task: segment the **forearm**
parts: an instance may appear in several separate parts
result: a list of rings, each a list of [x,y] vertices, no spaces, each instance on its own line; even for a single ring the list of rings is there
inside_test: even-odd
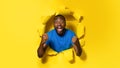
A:
[[[43,57],[43,56],[45,52],[45,48],[46,50],[45,46],[45,42],[42,40],[40,44],[40,46],[37,51],[38,55],[39,58]]]
[[[79,40],[77,40],[74,44],[74,48],[77,56],[80,56],[82,52],[82,50],[81,46],[79,42]]]
[[[77,47],[76,54],[77,56],[81,56],[82,50],[82,48],[78,46]]]

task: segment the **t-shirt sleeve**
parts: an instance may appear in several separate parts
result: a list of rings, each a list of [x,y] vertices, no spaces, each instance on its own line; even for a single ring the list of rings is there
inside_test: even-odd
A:
[[[44,43],[47,45],[49,45],[49,40],[48,40]]]
[[[50,43],[50,33],[47,33],[48,37],[48,40],[44,43],[47,45],[51,44]]]

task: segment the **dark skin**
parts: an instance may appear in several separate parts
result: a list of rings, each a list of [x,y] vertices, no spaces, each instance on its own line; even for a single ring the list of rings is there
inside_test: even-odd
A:
[[[54,26],[55,30],[57,31],[57,34],[61,36],[64,35],[65,31],[65,29],[66,23],[64,22],[65,21],[59,18],[56,20],[55,19]],[[38,55],[39,58],[43,57],[44,54],[48,46],[44,43],[48,40],[48,35],[46,33],[42,35],[42,39],[39,47],[37,51]],[[77,56],[80,56],[82,52],[82,47],[81,49],[80,44],[78,39],[75,35],[72,39],[73,44],[74,43],[73,47],[75,51]]]

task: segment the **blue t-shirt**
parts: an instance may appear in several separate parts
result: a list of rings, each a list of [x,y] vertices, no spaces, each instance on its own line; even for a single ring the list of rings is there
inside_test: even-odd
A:
[[[75,36],[75,33],[72,31],[68,29],[66,29],[65,34],[63,36],[59,36],[54,28],[53,30],[52,30],[47,33],[48,37],[48,40],[46,41],[46,45],[49,45],[50,47],[51,48],[57,52],[60,52],[64,50],[68,49],[73,45],[72,40],[73,36]]]

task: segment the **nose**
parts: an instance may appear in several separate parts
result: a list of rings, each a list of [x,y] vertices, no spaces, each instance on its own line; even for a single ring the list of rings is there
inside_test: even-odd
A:
[[[57,23],[58,26],[62,25],[60,24],[62,23]]]

